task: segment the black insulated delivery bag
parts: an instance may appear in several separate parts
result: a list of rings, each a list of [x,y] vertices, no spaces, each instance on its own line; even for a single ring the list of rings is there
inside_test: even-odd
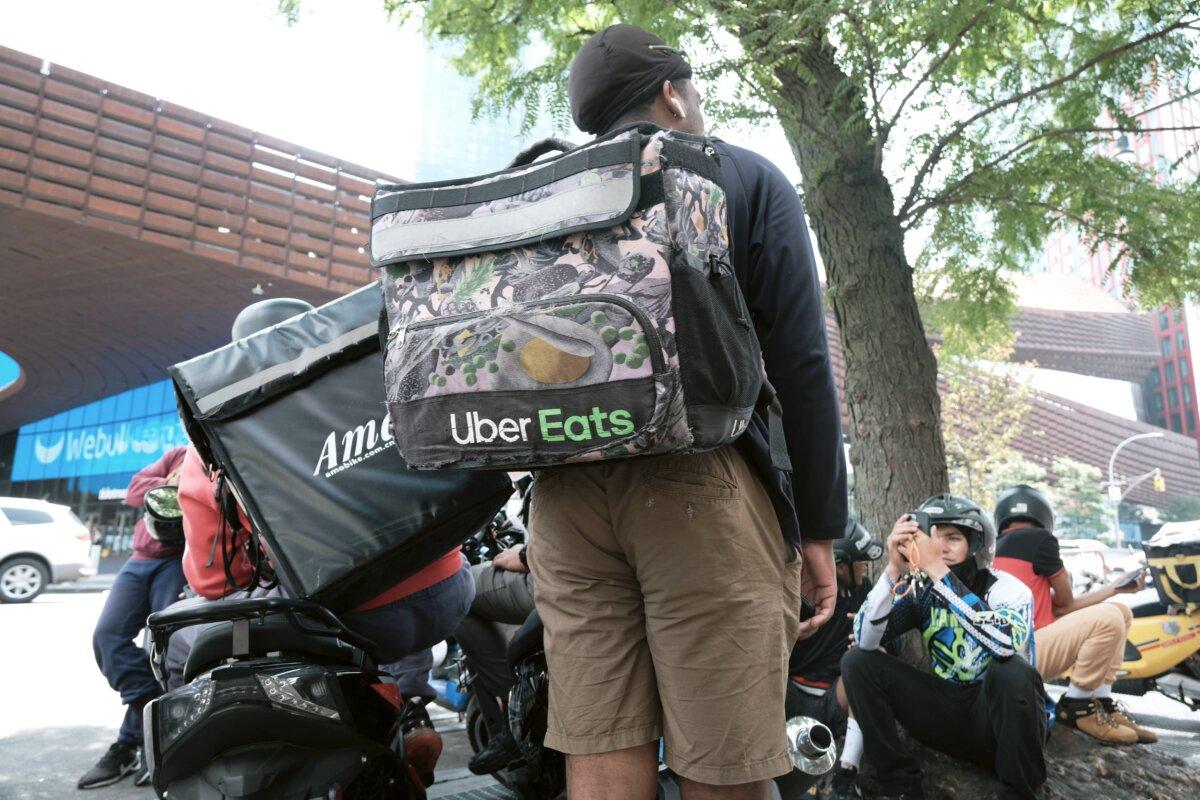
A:
[[[171,368],[185,426],[205,465],[222,470],[285,588],[295,596],[314,600],[336,611],[347,610],[371,599],[459,544],[491,519],[511,493],[510,483],[504,473],[410,471],[394,444],[381,380],[383,365],[378,334],[381,305],[379,284],[372,284],[326,305]]]

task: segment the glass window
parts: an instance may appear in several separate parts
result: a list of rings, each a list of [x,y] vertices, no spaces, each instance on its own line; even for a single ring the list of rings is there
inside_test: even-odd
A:
[[[1161,412],[1163,407],[1163,400],[1161,394],[1155,393],[1151,399],[1151,405],[1154,410]]]
[[[1183,320],[1183,309],[1180,307],[1176,307],[1173,312],[1174,320],[1177,323],[1181,323]]]
[[[1178,394],[1176,389],[1172,388],[1168,390],[1168,398],[1170,407],[1174,408],[1179,405],[1178,400]]]
[[[1159,312],[1158,319],[1160,329],[1164,330],[1169,327],[1170,321],[1168,312],[1165,309]]]
[[[1191,390],[1189,386],[1185,384],[1182,388],[1183,388],[1183,395],[1184,405],[1190,405],[1192,402],[1192,395]]]
[[[30,509],[6,507],[2,509],[4,514],[13,525],[40,524],[45,524],[53,522],[52,517],[47,513]]]
[[[1181,418],[1179,414],[1173,414],[1171,419],[1172,421],[1172,425],[1171,429],[1177,432],[1183,432]]]
[[[1179,368],[1180,376],[1186,378],[1189,374],[1189,370],[1188,363],[1187,359],[1180,359],[1179,364]]]
[[[1176,333],[1176,340],[1178,352],[1183,352],[1186,348],[1186,341],[1185,334],[1181,331]]]
[[[1162,381],[1160,370],[1156,368],[1151,370],[1147,376],[1146,382],[1147,388],[1154,389],[1158,387]]]
[[[1171,356],[1171,341],[1170,337],[1166,337],[1161,340],[1160,344],[1161,350],[1163,356]]]
[[[1174,362],[1169,361],[1164,364],[1165,380],[1167,384],[1174,384],[1176,379]]]

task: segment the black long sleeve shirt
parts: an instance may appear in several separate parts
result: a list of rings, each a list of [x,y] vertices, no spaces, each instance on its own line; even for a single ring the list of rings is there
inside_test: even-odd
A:
[[[847,517],[846,474],[838,397],[830,359],[820,285],[802,204],[794,188],[778,168],[757,153],[716,140],[725,185],[735,273],[753,317],[763,353],[767,376],[777,393],[783,409],[783,422],[792,469],[790,474],[772,467],[766,418],[756,412],[747,431],[734,444],[763,479],[776,510],[785,540],[798,547],[801,540],[831,540],[843,535]]]

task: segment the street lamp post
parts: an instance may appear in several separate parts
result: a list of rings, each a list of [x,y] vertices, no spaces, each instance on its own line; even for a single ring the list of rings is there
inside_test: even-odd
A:
[[[1164,432],[1147,432],[1130,436],[1118,443],[1110,456],[1108,468],[1108,495],[1113,507],[1112,511],[1114,530],[1114,535],[1119,543],[1120,537],[1120,525],[1119,520],[1120,506],[1124,493],[1115,475],[1115,465],[1118,454],[1127,445],[1137,440],[1164,437]]]

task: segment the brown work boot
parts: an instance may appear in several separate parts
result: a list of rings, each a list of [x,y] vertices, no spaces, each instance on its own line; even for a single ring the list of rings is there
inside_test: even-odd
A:
[[[436,732],[423,702],[418,699],[409,699],[401,711],[401,723],[408,764],[415,770],[425,788],[431,787],[435,781],[435,767],[443,749],[442,737]]]
[[[1138,743],[1154,743],[1158,741],[1158,736],[1153,730],[1143,727],[1127,714],[1118,702],[1110,697],[1097,699],[1103,709],[1116,724],[1134,731],[1137,735]]]
[[[1058,722],[1081,731],[1104,744],[1111,745],[1127,745],[1137,743],[1138,735],[1134,730],[1117,724],[1105,710],[1100,703],[1092,698],[1070,698],[1065,696],[1058,701],[1056,709],[1056,718]]]

